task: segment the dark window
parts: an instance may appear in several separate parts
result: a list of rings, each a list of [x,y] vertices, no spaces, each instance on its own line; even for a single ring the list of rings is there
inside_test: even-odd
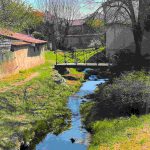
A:
[[[10,50],[13,52],[14,52],[14,47],[12,45]]]
[[[36,52],[36,45],[34,48],[34,52]]]

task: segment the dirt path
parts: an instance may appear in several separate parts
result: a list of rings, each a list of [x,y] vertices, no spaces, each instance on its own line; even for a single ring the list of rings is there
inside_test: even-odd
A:
[[[2,88],[0,89],[0,93],[3,93],[7,91],[12,89],[17,86],[20,86],[31,80],[36,77],[39,76],[39,73],[36,72],[36,73],[31,74],[29,77],[22,81],[11,84],[9,87]]]

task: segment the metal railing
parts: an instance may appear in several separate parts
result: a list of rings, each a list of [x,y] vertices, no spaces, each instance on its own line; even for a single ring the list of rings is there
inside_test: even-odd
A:
[[[65,65],[72,63],[77,65],[79,63],[85,63],[83,64],[92,63],[97,63],[97,64],[106,62],[105,59],[106,61],[106,56],[104,52],[103,53],[102,49],[86,49],[88,50],[83,49],[83,50],[66,51],[60,51],[60,50],[55,51],[56,57],[56,65],[61,64],[67,64]]]

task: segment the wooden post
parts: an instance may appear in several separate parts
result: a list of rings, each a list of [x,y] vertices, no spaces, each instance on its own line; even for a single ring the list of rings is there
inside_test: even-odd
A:
[[[98,65],[98,49],[96,49],[97,55],[96,54],[97,58],[97,67]]]
[[[55,51],[56,55],[56,66],[58,64],[58,60],[57,51]]]
[[[64,62],[66,65],[66,52],[64,52]]]
[[[85,52],[85,50],[83,50],[84,56],[84,63],[86,63]]]
[[[85,53],[85,58],[86,64],[87,66],[87,50]]]
[[[77,54],[76,53],[77,53],[75,49],[75,64],[77,65]]]

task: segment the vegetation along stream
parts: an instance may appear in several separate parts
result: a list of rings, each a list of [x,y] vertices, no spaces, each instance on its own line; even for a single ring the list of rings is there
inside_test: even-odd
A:
[[[88,133],[84,127],[84,126],[81,121],[80,108],[81,103],[88,101],[83,97],[94,92],[98,84],[100,84],[105,83],[105,79],[101,79],[95,80],[97,79],[93,76],[92,76],[85,82],[84,82],[79,91],[75,94],[69,97],[68,104],[68,108],[71,110],[72,114],[71,124],[71,128],[70,128],[57,136],[53,134],[49,133],[37,146],[36,144],[36,150],[86,150],[88,146],[90,134]]]

